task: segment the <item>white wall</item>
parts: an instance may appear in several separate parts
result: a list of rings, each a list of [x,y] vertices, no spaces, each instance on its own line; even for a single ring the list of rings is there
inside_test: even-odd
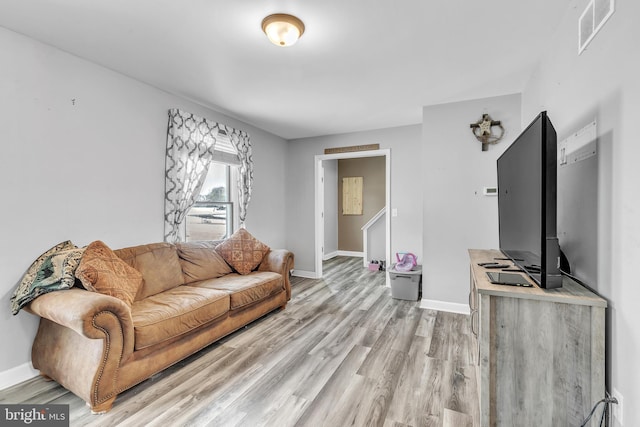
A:
[[[596,118],[598,129],[598,261],[596,290],[608,300],[607,319],[607,382],[609,390],[616,389],[624,396],[624,426],[640,426],[640,412],[636,409],[640,398],[640,371],[637,364],[640,359],[640,312],[637,307],[640,297],[637,266],[640,259],[640,169],[638,163],[640,156],[640,144],[638,140],[638,119],[640,115],[640,58],[637,45],[640,35],[637,19],[640,15],[640,1],[616,2],[616,11],[581,56],[577,56],[577,21],[587,2],[575,0],[568,10],[548,52],[523,93],[523,117],[547,108],[561,140]]]
[[[450,304],[453,311],[457,305],[461,311],[468,310],[469,275],[467,248],[498,248],[498,219],[497,196],[483,196],[483,187],[497,187],[496,160],[521,131],[520,95],[516,94],[426,107],[423,110],[423,178],[422,182],[424,223],[423,300]],[[504,138],[485,152],[481,152],[481,144],[472,134],[469,124],[478,121],[483,113],[487,113],[495,120],[500,120],[505,130]]]
[[[3,201],[0,213],[0,296],[5,306],[0,312],[0,389],[28,371],[31,344],[39,319],[25,312],[12,316],[9,309],[9,300],[16,285],[32,261],[43,252],[58,242],[69,239],[78,245],[85,245],[98,238],[114,248],[163,240],[164,179],[166,134],[169,108],[178,107],[247,131],[251,136],[254,147],[255,177],[253,196],[247,219],[247,228],[271,247],[285,247],[284,187],[286,142],[280,138],[200,106],[7,30],[0,28],[0,50],[4,59],[0,71],[0,119],[2,131],[0,162],[0,185]]]
[[[367,262],[374,260],[379,260],[386,261],[386,214],[385,212],[369,229],[368,234],[368,257]],[[392,253],[392,258],[389,262],[394,262],[395,253]]]
[[[293,140],[288,145],[288,158],[287,203],[291,208],[287,210],[288,237],[286,246],[296,254],[296,269],[308,272],[315,272],[314,249],[314,156],[322,154],[326,148],[379,143],[381,149],[391,148],[391,208],[398,208],[398,217],[392,218],[391,225],[391,248],[392,254],[399,250],[415,252],[421,258],[422,240],[422,203],[419,177],[421,169],[421,125],[414,125],[394,128]]]
[[[324,170],[324,239],[324,253],[325,257],[335,255],[338,250],[338,172],[338,159],[326,160],[322,162]]]

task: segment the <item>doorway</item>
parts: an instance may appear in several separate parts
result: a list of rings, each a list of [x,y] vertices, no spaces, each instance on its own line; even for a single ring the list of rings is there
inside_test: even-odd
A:
[[[390,149],[383,149],[370,151],[341,153],[320,155],[315,155],[315,266],[315,274],[316,278],[323,278],[324,234],[324,213],[325,209],[324,186],[324,171],[323,162],[331,160],[360,158],[371,157],[385,157],[385,205],[387,209],[387,213],[385,216],[385,257],[386,265],[389,265],[391,249],[391,224],[389,212],[391,196],[390,175]]]

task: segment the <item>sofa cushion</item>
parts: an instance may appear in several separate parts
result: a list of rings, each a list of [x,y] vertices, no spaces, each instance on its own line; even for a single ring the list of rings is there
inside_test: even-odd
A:
[[[116,255],[142,274],[144,281],[137,294],[135,300],[141,300],[147,297],[175,287],[183,284],[183,276],[175,245],[167,243],[154,243],[115,250]]]
[[[241,275],[233,273],[220,278],[201,281],[193,283],[189,285],[195,287],[222,290],[229,293],[230,297],[230,309],[234,310],[265,299],[275,294],[284,290],[284,284],[281,274],[270,272],[253,272],[246,275]]]
[[[76,276],[87,290],[113,296],[120,299],[130,306],[131,306],[142,283],[142,274],[119,258],[108,246],[101,241],[94,241],[87,246],[76,272]]]
[[[42,294],[57,290],[68,289],[74,285],[75,279],[74,273],[79,263],[84,249],[77,248],[72,242],[67,240],[56,245],[46,251],[35,260],[27,270],[14,292],[11,298],[11,304],[12,312],[15,316],[20,309]]]
[[[229,265],[235,269],[239,273],[244,275],[249,273],[259,265],[266,254],[270,249],[269,247],[255,238],[245,229],[241,228],[215,248]]]
[[[198,242],[177,243],[176,246],[184,278],[184,283],[186,284],[211,278],[217,278],[233,272],[232,269],[222,257],[216,252],[215,247],[221,243],[221,241],[196,241]]]
[[[186,333],[222,316],[229,311],[229,303],[230,299],[228,293],[220,290],[187,286],[179,286],[135,302],[132,307],[132,318],[134,326],[135,340],[135,350],[142,349]]]

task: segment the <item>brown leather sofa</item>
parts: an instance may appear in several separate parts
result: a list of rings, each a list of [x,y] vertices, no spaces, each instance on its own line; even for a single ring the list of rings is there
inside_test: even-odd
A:
[[[39,328],[32,349],[32,364],[45,377],[53,379],[88,403],[94,413],[110,411],[117,395],[245,325],[278,308],[283,309],[291,296],[289,273],[293,268],[293,254],[286,250],[270,250],[255,270],[245,275],[234,273],[228,266],[211,264],[206,249],[190,243],[177,244],[156,243],[113,251],[123,260],[142,274],[143,282],[131,307],[118,298],[76,287],[43,295],[35,299],[26,310],[41,317]]]

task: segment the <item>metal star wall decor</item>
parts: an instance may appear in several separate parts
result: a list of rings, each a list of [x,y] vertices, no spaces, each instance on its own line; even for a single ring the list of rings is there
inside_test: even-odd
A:
[[[482,144],[482,151],[488,151],[488,144],[495,144],[504,136],[504,129],[500,121],[492,120],[488,114],[483,114],[482,119],[475,123],[470,124],[470,127],[474,135]],[[499,134],[494,134],[492,129],[494,126],[499,128],[500,130]]]

